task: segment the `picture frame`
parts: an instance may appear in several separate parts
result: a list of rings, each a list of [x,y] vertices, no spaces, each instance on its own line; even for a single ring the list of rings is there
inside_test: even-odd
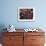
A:
[[[18,10],[18,21],[35,21],[35,8],[31,7],[19,7]]]

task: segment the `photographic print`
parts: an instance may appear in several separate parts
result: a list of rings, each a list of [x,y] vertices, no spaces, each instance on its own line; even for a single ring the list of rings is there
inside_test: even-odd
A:
[[[22,8],[18,8],[18,21],[34,21],[35,19],[35,8],[27,7],[20,7]]]

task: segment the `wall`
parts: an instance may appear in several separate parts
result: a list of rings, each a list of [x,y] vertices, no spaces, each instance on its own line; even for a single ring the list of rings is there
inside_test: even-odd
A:
[[[12,24],[17,28],[28,28],[31,27],[29,28],[33,27],[37,27],[42,26],[40,27],[46,28],[46,7],[45,3],[46,5],[46,0],[18,0],[20,1],[16,0],[0,0],[1,4],[1,9],[0,22],[0,26],[2,24],[6,26],[10,24]],[[18,22],[17,17],[17,13],[18,15],[17,11],[17,7],[18,9],[20,7],[34,7],[35,9],[36,20],[33,22]]]

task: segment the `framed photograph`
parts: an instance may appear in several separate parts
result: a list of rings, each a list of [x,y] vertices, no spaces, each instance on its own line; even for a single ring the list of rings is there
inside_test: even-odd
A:
[[[18,21],[34,21],[35,19],[35,8],[29,7],[21,7],[19,8],[18,9]]]

